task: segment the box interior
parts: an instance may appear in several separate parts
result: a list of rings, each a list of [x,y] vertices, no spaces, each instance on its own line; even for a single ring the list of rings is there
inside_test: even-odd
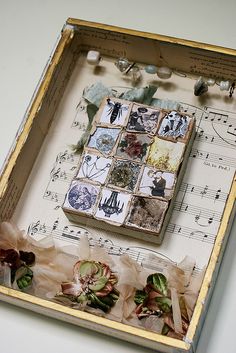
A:
[[[235,80],[236,57],[212,51],[170,43],[99,29],[82,26],[73,29],[65,27],[61,40],[63,51],[55,54],[57,61],[55,67],[51,67],[51,79],[41,96],[33,120],[29,123],[29,135],[21,136],[22,143],[18,158],[14,160],[7,184],[2,178],[0,191],[2,198],[0,208],[1,221],[10,219],[36,239],[52,235],[60,245],[72,244],[76,245],[83,234],[88,235],[91,245],[98,244],[105,247],[112,256],[116,257],[126,253],[139,262],[142,266],[156,270],[155,261],[149,254],[157,255],[176,263],[181,261],[186,254],[196,259],[196,273],[208,264],[234,177],[236,138],[235,130],[236,112],[236,102],[234,98],[229,98],[227,93],[220,91],[218,85],[211,87],[206,95],[199,97],[194,97],[193,88],[196,79],[200,74],[209,77]],[[132,87],[130,80],[119,72],[114,64],[114,60],[122,56],[136,62],[143,68],[147,64],[164,65],[172,68],[174,72],[169,80],[161,80],[155,75],[149,75],[142,70],[142,79],[138,86],[157,85],[156,98],[180,101],[182,111],[195,115],[197,122],[197,133],[170,222],[162,244],[155,245],[139,240],[124,237],[118,234],[90,227],[89,224],[82,226],[69,222],[61,209],[65,194],[76,170],[80,156],[72,152],[71,145],[76,144],[86,127],[87,119],[83,97],[84,89],[98,81],[120,93]],[[86,62],[86,52],[90,49],[100,50],[102,59],[98,67],[93,67]]]

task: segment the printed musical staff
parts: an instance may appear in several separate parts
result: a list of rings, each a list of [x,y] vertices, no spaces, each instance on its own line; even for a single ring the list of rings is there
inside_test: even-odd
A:
[[[192,205],[184,202],[175,201],[174,205],[174,209],[175,211],[184,212],[193,215],[199,219],[200,218],[204,218],[208,220],[211,224],[212,223],[214,219],[216,222],[220,222],[221,221],[222,213],[220,212],[214,211],[197,206]]]
[[[63,200],[64,200],[65,194],[54,192],[55,191],[46,190],[43,196],[44,199],[54,202],[62,204]]]
[[[93,237],[86,228],[78,226],[64,226],[63,228],[59,228],[59,223],[57,219],[52,226],[45,226],[45,224],[41,225],[39,221],[31,224],[28,230],[28,234],[35,237],[35,235],[53,237],[56,239],[63,240],[78,245],[80,240],[81,236],[87,236],[91,247],[97,246],[105,248],[110,255],[115,256],[119,256],[127,254],[134,260],[146,267],[150,268],[153,264],[153,260],[151,264],[149,258],[150,254],[156,255],[165,261],[174,263],[172,259],[158,251],[145,247],[127,246],[129,247],[116,245],[111,239],[106,239],[101,237],[97,238]],[[182,227],[176,224],[170,223],[168,227],[167,231],[173,235],[178,235],[202,242],[214,243],[215,237],[213,234],[203,232],[186,227]]]
[[[51,172],[51,181],[54,182],[57,180],[65,181],[66,182],[70,183],[70,182],[74,176],[74,173],[70,173],[65,171],[60,168],[53,168],[53,170]],[[73,168],[74,171],[77,168]]]
[[[207,185],[203,187],[203,186],[196,185],[184,182],[181,183],[179,191],[184,192],[198,196],[213,200],[215,203],[215,201],[219,201],[225,203],[227,199],[228,195],[227,193],[221,191],[221,189],[212,189],[207,186]]]
[[[200,129],[197,133],[195,137],[195,141],[206,142],[204,143],[212,144],[223,147],[234,148],[236,148],[235,140],[226,138],[223,138],[217,135],[214,135],[205,133],[203,129]]]
[[[194,148],[192,148],[190,155],[190,157],[198,159],[206,160],[206,161],[224,165],[229,166],[235,168],[236,166],[236,158],[231,157],[224,155],[217,154],[210,152],[201,150]]]
[[[74,154],[76,153],[68,152],[68,150],[64,150],[66,151],[60,152],[56,157],[56,161],[55,159],[56,164],[61,164],[67,162],[65,163],[70,163],[74,165],[78,163],[79,159],[79,155]]]

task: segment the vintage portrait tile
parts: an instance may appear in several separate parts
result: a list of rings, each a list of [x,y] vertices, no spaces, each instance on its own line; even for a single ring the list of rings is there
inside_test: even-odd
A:
[[[160,113],[158,110],[143,106],[142,105],[134,104],[128,121],[127,130],[141,132],[146,132],[150,133],[156,130],[158,121],[158,118]]]
[[[99,188],[91,184],[85,182],[79,181],[74,180],[71,185],[69,190],[66,196],[66,201],[65,199],[64,207],[76,210],[80,212],[84,212],[90,214],[92,213],[99,192]]]
[[[157,133],[158,136],[171,140],[185,141],[187,137],[189,130],[191,124],[193,119],[186,115],[181,114],[176,111],[172,111],[170,112],[165,114],[163,118],[161,120]]]
[[[152,141],[152,138],[146,134],[142,134],[134,133],[124,132],[121,136],[116,153],[117,156],[127,159],[131,159],[135,161],[144,161],[147,154],[148,148],[148,147]]]
[[[121,224],[124,222],[127,212],[128,205],[131,198],[132,197],[128,194],[122,192],[116,191],[106,188],[102,189],[102,194],[96,210],[95,217],[102,220],[110,222],[115,222]]]
[[[138,190],[140,193],[155,197],[159,197],[164,198],[168,200],[173,196],[175,181],[175,174],[166,172],[163,172],[154,168],[145,167],[144,170]]]
[[[93,135],[91,135],[88,143],[88,147],[97,149],[99,151],[103,154],[108,155],[111,153],[114,147],[118,137],[120,130],[121,129],[109,128],[97,127]]]
[[[140,172],[141,168],[142,167],[138,164],[130,161],[116,160],[115,161],[111,170],[110,175],[108,180],[108,184],[111,184],[117,187],[130,191],[134,191]]]
[[[137,196],[134,196],[131,205],[131,209],[128,217],[126,223],[128,225],[149,231],[159,233],[161,229],[165,213],[168,207],[168,202],[153,198]]]
[[[88,152],[82,157],[82,159],[78,173],[76,177],[79,178],[83,178],[104,184],[105,181],[112,163],[112,159],[99,156],[95,154]]]
[[[180,163],[182,159],[183,153],[185,148],[185,144],[180,142],[174,142],[168,141],[155,137],[153,142],[150,148],[148,156],[147,163],[157,169],[174,173],[177,172]]]
[[[113,98],[107,98],[104,106],[98,121],[101,123],[106,124],[110,124],[115,125],[122,126],[126,125],[126,118],[127,118],[130,105],[126,103],[123,103],[121,100]]]

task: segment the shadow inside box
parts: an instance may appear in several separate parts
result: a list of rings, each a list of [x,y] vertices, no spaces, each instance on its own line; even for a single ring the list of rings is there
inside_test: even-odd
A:
[[[176,91],[174,90],[178,89],[178,85],[177,85],[173,82],[165,82],[157,80],[154,80],[150,82],[150,85],[153,85],[159,87],[157,88],[161,87],[164,90],[169,92]]]
[[[232,236],[236,234],[236,219],[234,221],[223,258],[214,290],[209,307],[201,333],[196,353],[206,353],[215,352],[213,353],[224,352],[231,353],[235,352],[235,348],[232,347],[232,351],[228,351],[225,346],[227,343],[227,337],[234,335],[234,325],[230,326],[228,322],[224,321],[224,311],[232,312],[232,322],[236,315],[236,306],[232,302],[232,298],[235,294],[235,284],[236,258],[236,236]],[[214,350],[218,346],[219,350]],[[229,295],[232,297],[227,300]],[[222,344],[222,348],[218,345]]]

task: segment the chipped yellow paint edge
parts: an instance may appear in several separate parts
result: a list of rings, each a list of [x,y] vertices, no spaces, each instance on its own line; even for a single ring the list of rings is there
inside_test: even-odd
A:
[[[234,179],[225,208],[220,226],[208,265],[206,271],[201,288],[196,304],[192,318],[190,324],[186,337],[186,342],[192,342],[194,338],[195,333],[198,328],[199,321],[205,307],[205,301],[207,297],[209,290],[212,285],[213,277],[217,264],[223,244],[228,225],[231,214],[235,203],[236,195],[236,179]]]
[[[126,333],[132,335],[137,336],[144,339],[170,346],[171,347],[181,349],[187,352],[189,351],[190,345],[184,342],[179,340],[154,333],[149,331],[124,324],[101,317],[82,311],[77,310],[46,300],[6,287],[0,285],[0,295],[9,297],[26,302],[30,303],[34,308],[39,307],[49,309],[54,311],[54,317],[57,318],[57,313],[59,313],[72,316],[86,322],[89,322],[96,325],[101,325],[104,327]]]
[[[3,172],[0,176],[0,201],[7,187],[9,178],[17,160],[17,158],[25,143],[30,132],[33,122],[37,115],[37,111],[39,110],[44,98],[54,73],[57,66],[61,59],[63,53],[65,49],[65,47],[69,45],[73,38],[74,32],[72,28],[63,30],[61,37],[51,60],[44,76],[40,85],[37,93],[29,110],[28,114],[23,130],[17,138],[17,142],[15,145],[8,158],[8,163],[4,167]]]
[[[67,18],[67,24],[74,26],[84,26],[84,27],[100,29],[113,32],[130,35],[139,37],[144,38],[157,40],[162,42],[176,44],[190,47],[219,53],[229,55],[236,56],[236,49],[227,48],[219,46],[209,44],[195,41],[182,39],[174,37],[157,34],[129,29],[115,26],[92,22],[87,21],[79,19],[71,18]]]

